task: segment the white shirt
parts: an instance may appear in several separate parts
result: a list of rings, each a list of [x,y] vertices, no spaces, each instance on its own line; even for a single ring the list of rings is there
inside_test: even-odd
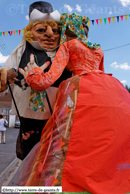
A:
[[[4,119],[2,119],[4,118],[0,119],[0,131],[6,131],[6,127],[4,127]]]

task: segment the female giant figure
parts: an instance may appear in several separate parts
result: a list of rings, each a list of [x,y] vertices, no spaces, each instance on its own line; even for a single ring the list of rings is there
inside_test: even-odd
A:
[[[35,90],[42,90],[48,88],[61,74],[65,67],[75,75],[62,83],[59,88],[53,114],[43,129],[40,143],[38,143],[22,164],[15,178],[17,185],[36,186],[62,186],[63,192],[89,192],[93,194],[122,194],[130,192],[130,94],[119,81],[110,74],[105,74],[103,61],[104,55],[99,45],[92,45],[86,38],[82,21],[86,22],[84,17],[74,14],[69,15],[63,14],[61,17],[62,26],[61,43],[63,43],[57,53],[50,70],[45,75],[42,69],[36,67],[29,72],[26,78],[27,83]],[[66,32],[68,40],[63,44]]]

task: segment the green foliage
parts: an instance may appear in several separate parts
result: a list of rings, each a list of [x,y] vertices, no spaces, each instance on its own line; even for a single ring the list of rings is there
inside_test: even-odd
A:
[[[125,87],[128,91],[130,94],[130,86],[129,88],[127,84]]]

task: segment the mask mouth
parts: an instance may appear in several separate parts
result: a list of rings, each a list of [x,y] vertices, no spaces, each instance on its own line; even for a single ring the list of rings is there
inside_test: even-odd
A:
[[[53,46],[54,44],[54,42],[50,42],[46,41],[48,42],[44,41],[44,45]]]
[[[41,40],[44,42],[44,41],[47,42],[53,42],[54,44],[55,40],[54,39],[48,38],[46,39]]]
[[[50,51],[51,52],[52,51],[56,51],[54,50],[58,49],[59,45],[58,43],[58,46],[57,46],[53,48],[48,47],[50,46],[54,46],[54,44],[52,45],[47,45],[47,44],[43,46],[41,46],[41,44],[37,41],[31,41],[30,43],[35,49],[40,50],[44,50],[45,52]]]

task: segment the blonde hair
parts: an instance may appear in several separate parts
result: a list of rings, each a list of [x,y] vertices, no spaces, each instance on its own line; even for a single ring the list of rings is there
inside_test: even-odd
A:
[[[32,27],[33,27],[38,24],[43,24],[45,26],[49,25],[52,26],[57,26],[58,28],[58,24],[53,20],[51,21],[37,21],[33,23],[34,22],[29,22],[29,24],[24,28],[23,37],[22,39],[29,42],[33,41],[34,39],[33,35],[31,31]]]

